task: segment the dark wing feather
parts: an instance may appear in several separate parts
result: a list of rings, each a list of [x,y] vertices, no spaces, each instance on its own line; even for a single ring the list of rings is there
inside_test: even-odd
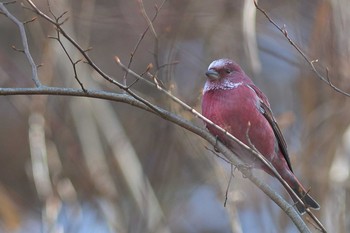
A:
[[[287,145],[284,138],[282,133],[274,117],[271,109],[270,108],[267,98],[257,87],[253,85],[249,85],[249,87],[253,89],[256,93],[260,99],[260,103],[261,111],[264,116],[270,124],[273,130],[278,142],[281,151],[291,171],[293,172],[292,168],[287,149]]]

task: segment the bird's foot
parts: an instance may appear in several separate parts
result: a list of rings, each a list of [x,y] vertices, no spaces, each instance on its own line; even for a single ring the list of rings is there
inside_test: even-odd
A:
[[[217,146],[218,144],[218,139],[219,141],[217,134],[215,137],[216,139],[214,147],[214,151],[218,153],[220,152]]]
[[[247,163],[241,164],[235,167],[242,172],[243,178],[246,178],[251,176],[252,172],[253,165]]]

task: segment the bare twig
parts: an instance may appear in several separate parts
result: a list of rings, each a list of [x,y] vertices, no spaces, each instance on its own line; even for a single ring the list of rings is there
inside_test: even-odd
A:
[[[11,48],[16,51],[19,52],[24,53],[24,50],[23,49],[19,49],[14,45],[12,45]]]
[[[307,208],[306,211],[312,220],[316,223],[317,227],[317,229],[325,233],[327,233],[327,231],[323,225],[315,215],[311,212],[309,208]]]
[[[55,37],[50,37],[57,40],[72,65],[75,79],[78,83],[83,91],[86,92],[86,89],[85,89],[83,84],[78,77],[77,71],[76,68],[77,64],[83,59],[76,60],[78,61],[73,61],[72,57],[70,55],[65,47],[62,42],[60,34],[60,30],[57,29],[56,32],[57,32],[57,36]],[[51,8],[50,1],[48,0],[47,2],[49,11],[52,16],[54,19],[57,25],[63,25],[68,19],[68,17],[64,19],[60,23],[60,21],[68,12],[69,11],[64,11],[61,15],[57,16],[54,14]]]
[[[310,66],[312,70],[316,75],[319,79],[326,83],[333,89],[337,92],[342,94],[348,97],[350,97],[350,93],[347,92],[335,86],[331,83],[329,75],[328,68],[326,68],[326,77],[320,73],[320,72],[313,64],[318,62],[318,59],[314,60],[309,59],[305,52],[290,38],[286,29],[286,25],[283,25],[283,27],[279,26],[268,14],[267,12],[258,5],[257,0],[254,0],[255,7],[262,13],[264,14],[264,15],[273,26],[279,30],[288,41],[297,51],[304,59]]]
[[[38,17],[34,17],[31,19],[23,22],[24,25],[32,22],[36,20],[37,18]]]
[[[165,64],[160,65],[158,68],[159,69],[161,69],[168,66],[175,65],[179,63],[180,62],[176,60]]]
[[[76,60],[78,61],[73,61],[73,60],[65,47],[62,42],[60,35],[60,31],[58,29],[57,32],[57,37],[48,37],[57,40],[64,52],[68,58],[71,64],[72,64],[74,75],[75,80],[77,81],[83,91],[86,92],[86,89],[85,89],[83,84],[78,77],[77,71],[76,68],[77,64],[83,59]],[[56,18],[56,22],[58,23],[59,18]]]
[[[126,87],[121,84],[105,73],[96,65],[88,55],[84,49],[80,47],[78,43],[71,37],[68,35],[62,27],[61,23],[57,23],[54,19],[52,19],[47,15],[38,9],[34,3],[30,0],[26,0],[28,3],[32,8],[35,13],[43,18],[47,21],[54,25],[67,40],[83,55],[87,63],[99,74],[105,79],[112,84],[115,85],[124,90]]]
[[[154,33],[155,31],[152,23],[156,20],[157,17],[160,10],[166,1],[167,0],[163,0],[159,8],[157,6],[156,11],[152,19],[151,21],[150,19],[151,24],[148,23],[147,27],[146,28],[143,32],[135,45],[135,46],[132,52],[131,52],[129,61],[127,66],[130,70],[131,65],[133,61],[133,59],[141,43],[151,26],[152,26]],[[123,77],[123,83],[125,87],[127,84],[127,77],[128,73],[126,70]],[[140,4],[144,5],[143,4],[142,1]],[[147,18],[149,19],[148,16]],[[143,12],[145,12],[144,10]]]
[[[251,125],[250,121],[248,121],[248,126],[246,131],[246,135],[245,135],[250,147],[254,150],[258,152],[257,148],[255,146],[252,142],[249,136],[249,133]]]
[[[32,71],[32,79],[34,82],[36,87],[41,87],[42,85],[38,77],[38,72],[37,67],[31,54],[29,48],[28,41],[24,25],[25,25],[26,22],[24,23],[18,20],[14,15],[9,12],[5,5],[11,3],[15,2],[13,1],[5,3],[0,3],[0,9],[4,15],[6,15],[10,20],[16,24],[20,32],[20,35],[22,40],[23,52],[24,52],[31,67]]]
[[[233,172],[234,168],[233,170],[233,166],[231,163],[230,172],[230,176],[227,186],[226,190],[225,195],[224,207],[226,207],[227,202],[228,198],[228,194],[232,180],[232,179],[234,176]]]
[[[151,30],[155,38],[159,38],[158,37],[153,25],[153,20],[150,20],[150,19],[147,14],[144,7],[143,0],[138,0],[139,5],[140,7],[141,13],[147,22],[148,26]],[[158,10],[156,7],[156,12],[155,17],[158,13]]]
[[[154,58],[157,69],[159,69],[158,52],[158,36],[155,30],[153,23],[154,20],[150,20],[150,19],[146,12],[143,2],[143,0],[138,0],[139,5],[141,13],[148,25],[149,26],[146,28],[150,28],[154,37]],[[156,12],[155,14],[155,18],[158,14],[159,10],[163,5],[166,1],[167,0],[163,0],[162,4],[161,5],[159,9],[156,5],[155,8]]]
[[[231,162],[226,158],[217,153],[216,151],[211,149],[206,146],[205,145],[205,149],[206,149],[212,153],[217,157],[221,159],[225,162],[232,165],[232,162]]]
[[[7,5],[16,3],[16,0],[12,1],[3,2],[4,5]]]

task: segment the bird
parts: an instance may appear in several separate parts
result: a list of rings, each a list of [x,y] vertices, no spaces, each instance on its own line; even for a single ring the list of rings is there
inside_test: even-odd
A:
[[[304,203],[303,206],[287,188],[287,190],[300,214],[306,213],[306,208],[319,209],[320,205],[312,198],[294,174],[288,153],[286,142],[273,114],[270,105],[266,96],[252,81],[235,61],[225,58],[212,61],[205,74],[207,79],[203,89],[202,106],[202,115],[225,130],[229,133],[248,146],[256,150],[270,162],[279,174]],[[206,123],[206,127],[211,134],[215,136],[230,149],[245,163],[255,168],[261,169],[270,175],[275,176],[273,172],[265,165],[255,157],[240,146],[233,140],[227,137],[225,133],[215,127],[211,124]]]

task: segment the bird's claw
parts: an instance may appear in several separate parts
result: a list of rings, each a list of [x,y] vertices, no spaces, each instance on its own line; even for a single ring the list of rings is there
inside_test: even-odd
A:
[[[249,164],[245,163],[243,164],[237,165],[236,168],[241,171],[246,171],[243,173],[247,173],[245,174],[242,173],[244,179],[245,178],[250,177],[252,173],[252,170],[253,166]]]
[[[214,151],[218,153],[220,152],[217,146],[218,144],[218,139],[219,141],[217,134],[215,137],[216,139],[214,147]]]

